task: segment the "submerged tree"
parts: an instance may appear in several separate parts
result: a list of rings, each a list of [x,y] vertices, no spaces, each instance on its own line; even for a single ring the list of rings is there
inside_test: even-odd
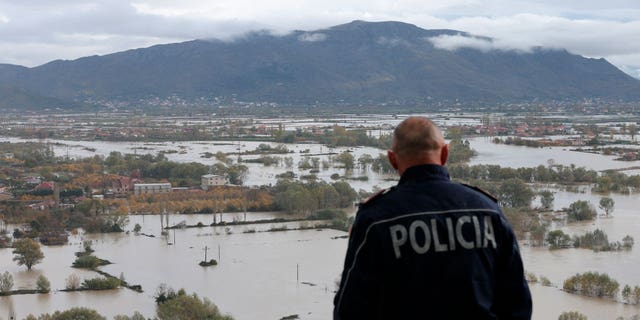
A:
[[[340,163],[344,166],[345,170],[351,170],[354,168],[355,164],[355,160],[353,155],[348,151],[344,151],[335,157],[335,161],[336,161]]]
[[[630,302],[630,298],[632,291],[630,286],[629,285],[625,285],[621,293],[621,294],[623,301],[624,302],[628,303]]]
[[[14,256],[13,260],[17,262],[18,265],[26,265],[29,271],[32,267],[34,265],[41,262],[44,256],[40,248],[40,244],[34,240],[26,238],[18,240],[14,243],[14,248],[13,252]]]
[[[555,199],[554,197],[554,193],[552,191],[548,190],[544,190],[539,193],[540,198],[542,207],[545,209],[550,209],[553,207],[553,203]]]
[[[549,244],[552,249],[556,249],[560,248],[567,247],[571,244],[571,239],[569,235],[560,230],[553,230],[548,233],[546,238],[546,242]]]
[[[529,207],[534,196],[534,194],[530,187],[520,179],[516,178],[512,178],[503,182],[499,189],[499,198],[502,205],[506,207],[516,208]]]
[[[592,207],[589,202],[583,200],[579,200],[570,204],[570,206],[568,209],[568,216],[570,220],[575,221],[592,220],[596,215],[596,211]]]
[[[608,197],[604,197],[600,199],[599,204],[599,208],[603,210],[604,210],[606,215],[609,216],[609,214],[613,212],[615,204],[614,200],[612,198]]]

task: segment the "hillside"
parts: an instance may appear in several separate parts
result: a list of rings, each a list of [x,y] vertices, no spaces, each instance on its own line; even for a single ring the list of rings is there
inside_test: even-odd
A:
[[[435,48],[430,38],[445,35],[474,36],[453,30],[427,30],[399,22],[354,22],[316,31],[296,31],[284,36],[278,36],[263,32],[252,33],[232,41],[198,40],[126,51],[102,56],[92,56],[70,61],[55,61],[34,68],[0,65],[0,86],[16,88],[41,96],[69,101],[82,101],[99,99],[129,101],[143,98],[176,96],[186,99],[232,97],[244,101],[264,101],[302,105],[317,103],[328,104],[343,102],[357,104],[447,102],[453,101],[490,103],[514,101],[551,100],[578,100],[588,98],[600,98],[610,100],[640,100],[640,81],[625,74],[603,59],[589,59],[560,50],[537,49],[527,53],[495,50],[487,51],[465,48],[451,51]]]

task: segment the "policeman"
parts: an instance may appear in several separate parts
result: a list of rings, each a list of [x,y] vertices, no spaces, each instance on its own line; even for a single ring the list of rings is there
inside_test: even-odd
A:
[[[429,119],[422,117],[409,117],[395,128],[392,150],[388,151],[388,159],[401,176],[397,186],[377,194],[361,205],[352,228],[339,289],[334,300],[334,319],[530,319],[532,310],[531,294],[524,277],[523,265],[515,236],[494,198],[478,189],[451,181],[445,166],[449,151],[441,132]]]

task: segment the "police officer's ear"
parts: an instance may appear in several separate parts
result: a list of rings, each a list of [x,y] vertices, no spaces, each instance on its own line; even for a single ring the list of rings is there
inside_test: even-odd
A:
[[[396,155],[392,150],[388,150],[387,152],[387,156],[390,163],[395,170],[398,170],[398,165]]]
[[[444,144],[441,149],[440,156],[441,165],[445,165],[448,159],[449,151],[449,146],[448,144]]]

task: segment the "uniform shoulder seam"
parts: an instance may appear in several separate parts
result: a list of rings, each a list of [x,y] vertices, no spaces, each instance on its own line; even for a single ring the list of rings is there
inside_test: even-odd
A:
[[[360,203],[359,202],[359,207],[362,207],[371,203],[380,198],[384,195],[394,190],[396,188],[394,187],[389,187],[391,188],[382,189],[375,193],[364,201]]]
[[[493,202],[498,203],[498,201],[497,197],[485,190],[476,186],[471,185],[463,183],[460,184],[475,191],[476,191],[486,196],[493,201]]]

